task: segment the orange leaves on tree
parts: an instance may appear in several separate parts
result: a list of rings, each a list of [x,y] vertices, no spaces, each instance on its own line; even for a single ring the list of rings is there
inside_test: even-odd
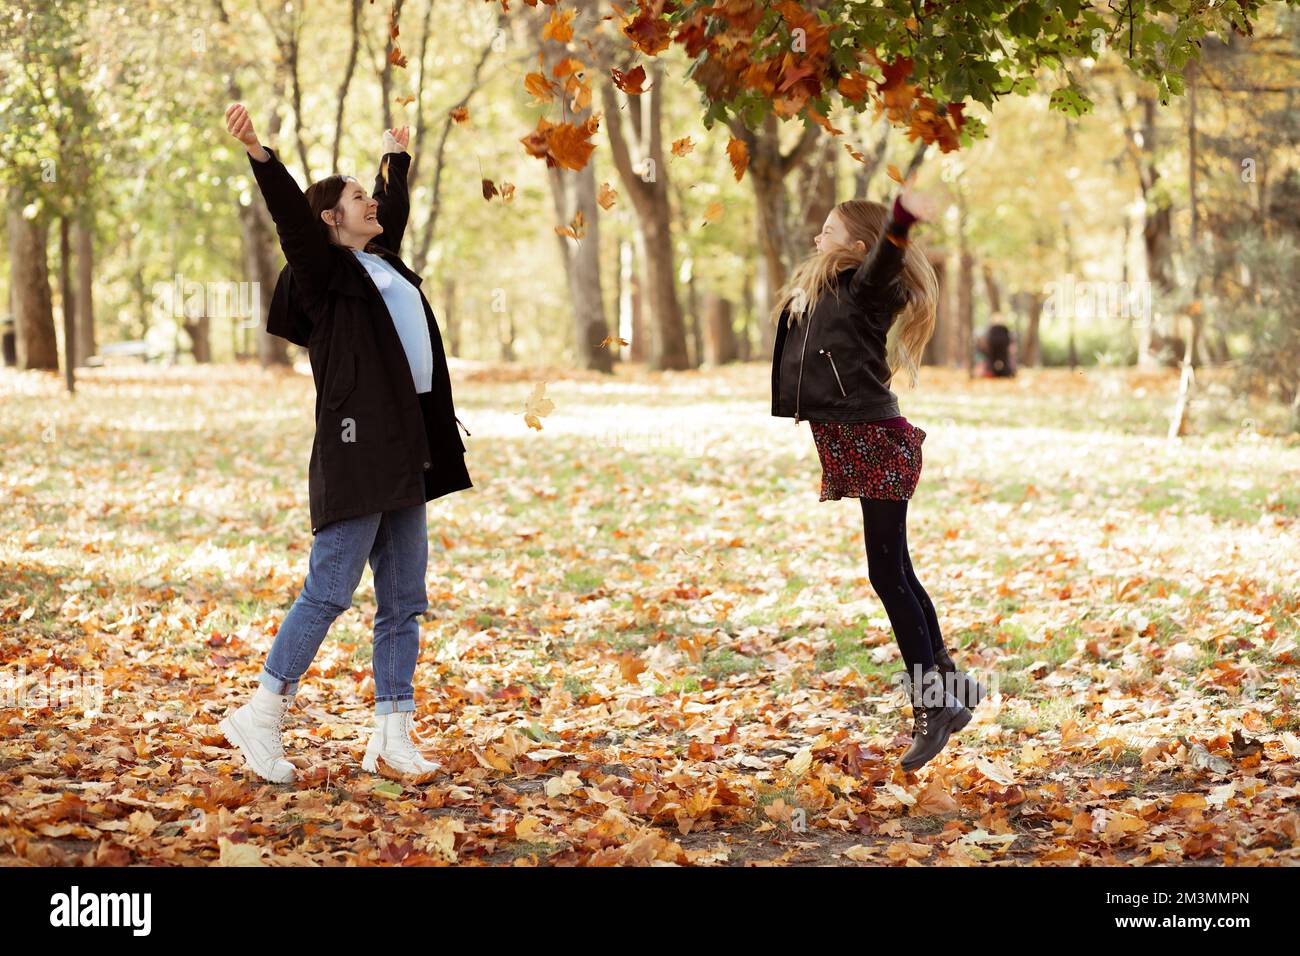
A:
[[[622,31],[640,52],[653,57],[669,46],[671,26],[663,18],[665,0],[639,0],[637,14],[623,24]]]

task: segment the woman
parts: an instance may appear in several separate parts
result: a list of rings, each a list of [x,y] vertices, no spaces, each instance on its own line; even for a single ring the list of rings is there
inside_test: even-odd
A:
[[[368,771],[420,783],[436,773],[439,764],[424,758],[411,734],[414,711],[413,674],[419,651],[419,616],[428,606],[424,580],[428,553],[425,502],[471,486],[457,425],[446,361],[436,321],[419,288],[421,281],[397,256],[409,213],[407,129],[387,130],[372,198],[354,178],[334,175],[313,183],[304,194],[274,152],[260,144],[245,107],[233,103],[226,111],[227,130],[241,142],[275,225],[287,263],[278,278],[266,330],[308,349],[316,388],[314,440],[309,465],[309,496],[313,539],[305,585],[279,628],[252,699],[220,722],[221,730],[258,776],[277,783],[295,780],[295,769],[284,757],[283,724],[300,682],[333,621],[348,608],[369,559],[378,608],[374,623],[375,718],[362,766]]]
[[[901,416],[896,396],[888,387],[897,368],[906,368],[914,386],[921,354],[934,329],[937,280],[927,258],[909,244],[908,233],[913,220],[933,217],[933,202],[908,188],[894,201],[891,215],[882,204],[853,200],[833,207],[815,241],[816,252],[798,267],[778,294],[771,316],[778,324],[772,371],[772,415],[809,421],[823,470],[820,499],[860,498],[870,581],[885,608],[905,663],[904,680],[913,709],[912,745],[902,758],[903,769],[915,770],[934,757],[969,718],[983,690],[976,680],[958,670],[944,647],[933,604],[915,576],[906,544],[906,508],[919,480],[925,432]],[[887,334],[897,324],[893,348],[887,348]]]

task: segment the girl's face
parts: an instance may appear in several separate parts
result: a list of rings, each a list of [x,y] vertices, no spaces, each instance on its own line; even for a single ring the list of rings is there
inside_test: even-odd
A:
[[[832,209],[826,218],[821,232],[814,238],[814,244],[819,252],[829,252],[841,249],[858,251],[865,255],[866,250],[865,243],[861,240],[851,240],[842,218],[836,209]]]
[[[383,230],[377,219],[378,204],[356,180],[350,180],[345,183],[336,208],[322,213],[323,219],[340,242],[348,246],[363,247],[368,240],[380,234]]]

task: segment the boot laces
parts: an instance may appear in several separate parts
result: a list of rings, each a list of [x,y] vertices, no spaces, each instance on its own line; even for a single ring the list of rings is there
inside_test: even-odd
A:
[[[291,701],[287,699],[282,702],[277,703],[274,716],[275,724],[274,723],[275,733],[274,751],[277,757],[284,757],[283,736]]]
[[[399,719],[399,728],[397,744],[397,749],[404,755],[423,762],[424,758],[412,737],[413,714],[408,711],[404,711]]]

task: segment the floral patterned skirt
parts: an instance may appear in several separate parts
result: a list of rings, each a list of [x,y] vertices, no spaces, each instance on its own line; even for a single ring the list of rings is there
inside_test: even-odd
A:
[[[917,426],[893,427],[867,422],[827,423],[809,422],[822,466],[821,501],[852,497],[899,500],[910,500],[919,481],[922,465],[922,444],[927,434]]]

